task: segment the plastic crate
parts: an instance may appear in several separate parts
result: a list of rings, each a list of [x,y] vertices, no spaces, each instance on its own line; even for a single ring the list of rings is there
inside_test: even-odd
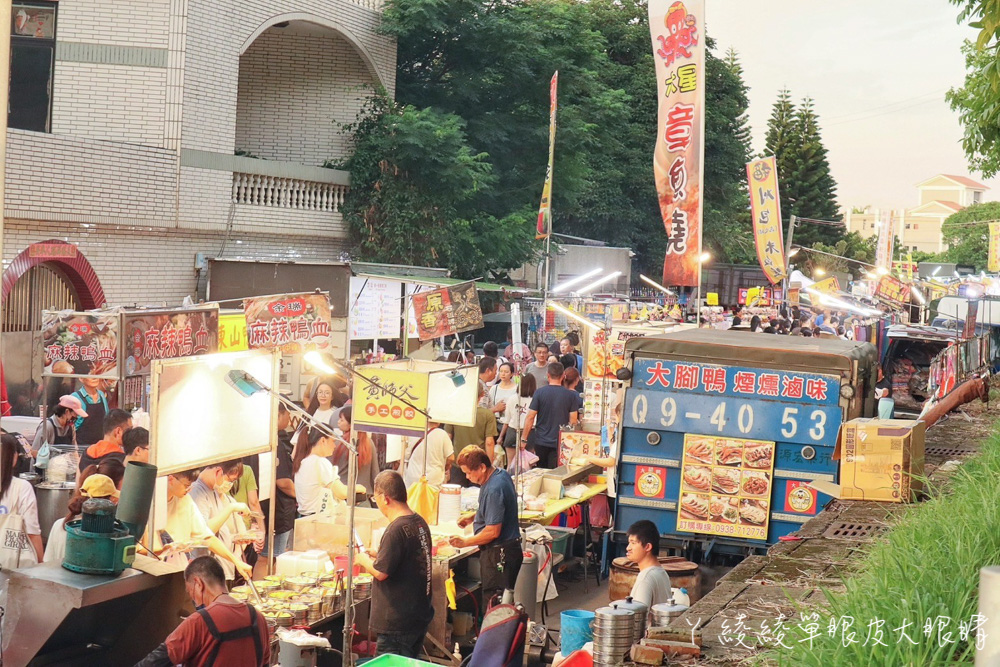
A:
[[[551,549],[553,554],[561,554],[569,558],[570,543],[571,539],[576,533],[577,528],[566,528],[555,526],[545,526],[546,531],[548,531],[553,539]]]

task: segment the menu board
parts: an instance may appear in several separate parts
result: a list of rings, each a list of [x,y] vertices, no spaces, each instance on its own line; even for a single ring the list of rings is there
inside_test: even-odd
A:
[[[603,393],[606,381],[601,379],[584,381],[583,406],[583,411],[582,420],[585,422],[600,422],[602,419],[602,411]]]
[[[591,433],[576,431],[561,431],[558,458],[558,462],[560,466],[569,464],[573,459],[589,455],[598,457],[601,447],[601,437],[599,433]]]
[[[350,281],[350,299],[349,303],[350,323],[350,339],[391,339],[400,337],[402,308],[400,285],[399,281],[360,277],[352,277]]]
[[[677,529],[681,531],[757,540],[766,540],[771,509],[770,504],[775,452],[775,443],[771,441],[713,437],[685,433]]]

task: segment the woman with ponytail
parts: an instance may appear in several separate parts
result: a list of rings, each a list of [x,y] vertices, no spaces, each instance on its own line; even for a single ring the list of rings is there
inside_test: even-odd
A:
[[[374,488],[374,481],[380,471],[374,446],[370,435],[366,432],[358,432],[357,437],[357,449],[358,453],[356,483],[360,489],[357,504],[361,506],[371,506],[366,494],[367,490]],[[346,486],[348,479],[350,453],[347,446],[337,441],[331,461],[338,471],[342,483]],[[338,422],[338,427],[343,434],[344,440],[350,441],[352,426],[352,405],[346,405],[341,409]]]
[[[312,428],[301,436],[296,447],[293,462],[294,482],[298,512],[302,517],[328,511],[330,498],[326,495],[328,490],[334,499],[342,501],[346,499],[348,490],[339,477],[337,469],[328,459],[334,452],[335,442],[333,438],[317,428]],[[364,494],[364,487],[357,487]]]

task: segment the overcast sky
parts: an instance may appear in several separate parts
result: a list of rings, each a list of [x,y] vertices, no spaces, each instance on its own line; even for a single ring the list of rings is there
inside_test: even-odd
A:
[[[824,3],[807,0],[706,0],[707,33],[717,41],[716,54],[721,57],[730,46],[738,51],[750,91],[750,115],[756,152],[763,149],[766,124],[779,89],[787,87],[796,101],[806,96],[813,97],[842,207],[864,206],[911,207],[917,203],[915,184],[940,172],[969,176],[991,187],[984,199],[1000,201],[1000,178],[985,180],[969,170],[960,142],[962,131],[957,116],[944,100],[944,92],[964,81],[964,62],[960,49],[963,39],[975,37],[975,30],[956,24],[958,8],[944,0],[840,0]]]

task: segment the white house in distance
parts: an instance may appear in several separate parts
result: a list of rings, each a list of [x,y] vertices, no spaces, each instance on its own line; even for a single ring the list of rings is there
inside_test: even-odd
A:
[[[867,209],[862,213],[848,212],[846,220],[848,232],[855,231],[865,238],[878,234],[878,222],[883,214],[891,214],[894,220],[894,229],[903,250],[936,253],[946,249],[941,232],[942,223],[951,215],[970,205],[984,201],[984,194],[988,187],[967,177],[945,174],[939,174],[917,184],[918,206],[907,209]]]

